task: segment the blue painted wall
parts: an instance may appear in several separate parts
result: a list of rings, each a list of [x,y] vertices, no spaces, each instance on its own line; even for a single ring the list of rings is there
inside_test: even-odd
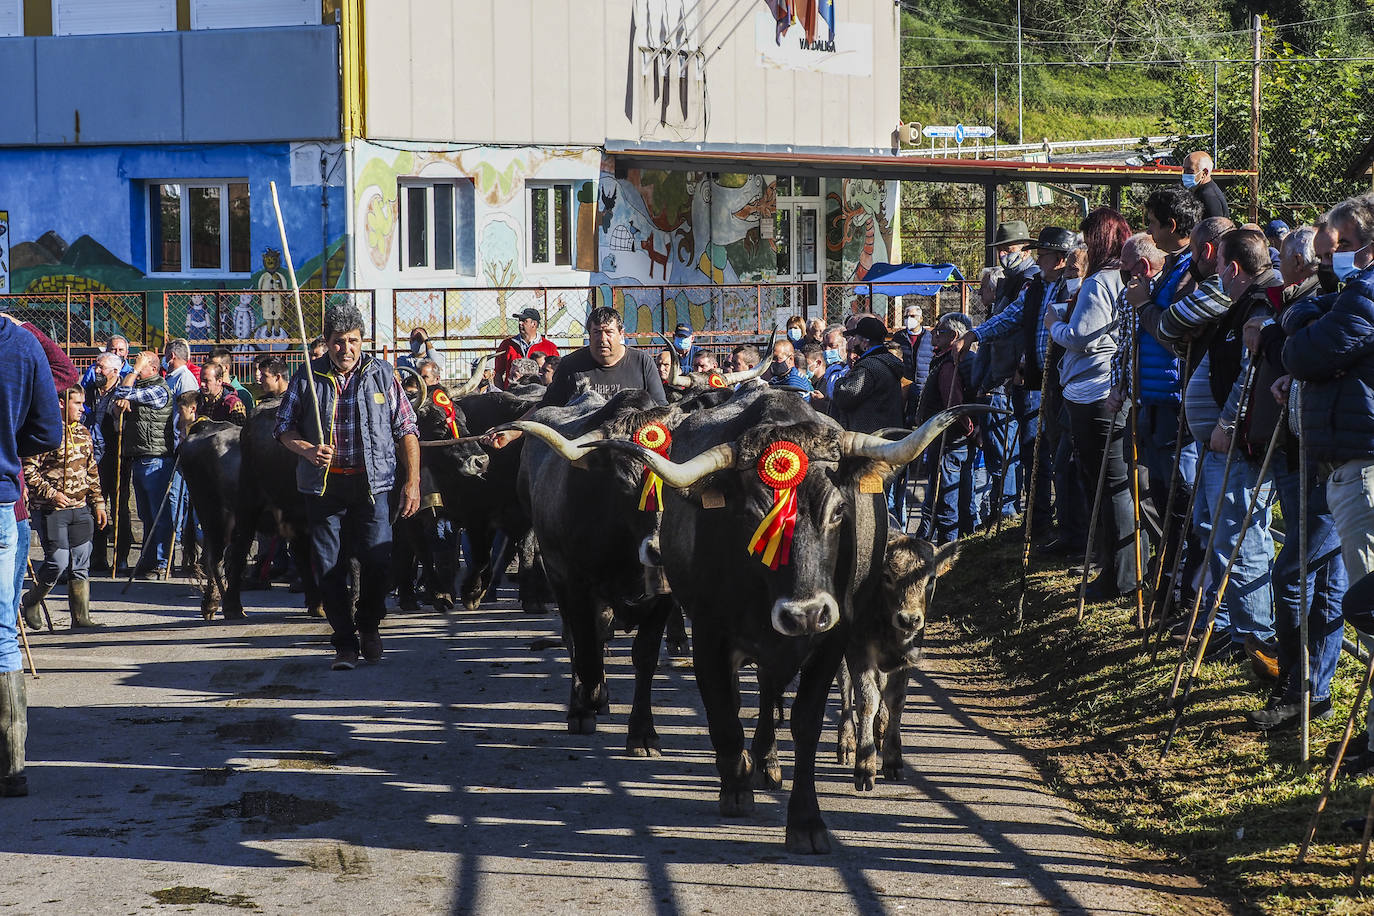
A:
[[[0,148],[0,209],[9,211],[12,262],[11,286],[14,293],[49,286],[53,277],[88,278],[93,287],[119,290],[239,288],[255,285],[261,270],[264,249],[281,247],[268,182],[276,181],[300,284],[318,286],[323,253],[336,256],[329,270],[330,286],[340,286],[345,215],[344,187],[328,187],[324,208],[318,177],[309,185],[292,186],[289,143],[204,145],[16,148]],[[148,181],[176,179],[246,179],[250,185],[252,276],[176,278],[147,274],[146,189]],[[69,247],[61,257],[52,256],[53,245],[33,245],[50,231]],[[333,180],[342,185],[341,164]]]
[[[0,82],[6,98],[0,122],[0,145],[142,143],[337,139],[340,135],[338,29],[330,26],[0,39]]]

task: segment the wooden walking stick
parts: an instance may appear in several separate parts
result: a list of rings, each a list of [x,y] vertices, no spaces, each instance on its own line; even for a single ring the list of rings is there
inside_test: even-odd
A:
[[[1149,638],[1144,607],[1144,568],[1139,477],[1138,431],[1137,419],[1139,408],[1139,348],[1135,347],[1130,355],[1131,365],[1131,394],[1128,417],[1130,436],[1130,454],[1129,469],[1134,521],[1133,541],[1135,572],[1134,594],[1137,626],[1141,630],[1143,638]]]
[[[46,603],[46,598],[40,599],[40,607],[43,613],[45,622],[49,633],[55,632],[55,628]],[[36,587],[38,581],[32,565],[31,558],[26,558],[29,579],[33,581]],[[26,551],[30,545],[24,545]],[[18,616],[22,617],[22,613]]]
[[[119,520],[121,511],[125,511],[125,517],[127,517],[123,500],[127,498],[127,494],[122,491],[122,441],[125,412],[120,411],[117,422],[116,480],[115,480],[112,555],[110,559],[111,568],[110,573],[112,579],[116,577],[118,572]]]
[[[1217,527],[1216,520],[1226,499],[1226,490],[1239,439],[1239,435],[1233,435],[1229,445],[1220,483],[1217,499],[1211,516],[1212,520],[1206,545],[1202,555],[1202,563],[1209,563],[1216,538]],[[1205,589],[1200,587],[1194,597],[1193,605],[1187,624],[1183,645],[1166,701],[1173,702],[1177,694],[1192,641],[1193,629],[1196,623]],[[1252,362],[1246,371],[1239,403],[1240,407],[1236,421],[1239,428],[1257,373],[1257,364]],[[1201,461],[1195,485],[1195,492],[1201,481]]]
[[[1371,835],[1374,831],[1374,794],[1372,794],[1364,822],[1361,847],[1354,872],[1353,879],[1354,888],[1358,893],[1361,889],[1361,884],[1371,842]]]
[[[1231,574],[1241,549],[1244,535],[1248,529],[1261,496],[1271,462],[1286,421],[1287,409],[1286,404],[1281,409],[1257,476],[1255,488],[1237,532],[1236,540],[1231,550],[1206,622],[1206,627],[1199,642],[1189,675],[1177,704],[1174,718],[1160,756],[1166,756],[1182,719],[1192,689],[1195,683],[1228,586]],[[1232,439],[1233,443],[1242,433],[1239,419]],[[1218,526],[1214,516],[1212,528],[1214,532]]]
[[[1182,483],[1181,460],[1187,426],[1186,414],[1180,405],[1168,494],[1160,515],[1161,542],[1157,554],[1159,559],[1151,586],[1152,605],[1157,604],[1163,577],[1164,559],[1168,552],[1171,515],[1175,498]],[[1177,543],[1174,549],[1176,558],[1182,554],[1183,546],[1191,520],[1192,493],[1190,494],[1189,507],[1177,532]],[[1168,609],[1172,602],[1173,588],[1170,587],[1165,605],[1160,611],[1161,620],[1166,618]],[[1188,340],[1183,363],[1184,369],[1191,364],[1192,341]],[[1179,565],[1176,561],[1171,572],[1171,585]]]
[[[1045,432],[1049,384],[1049,373],[1047,369],[1042,369],[1042,377],[1035,435],[1032,451],[1031,475],[1026,485],[1026,504],[1023,519],[1023,552],[1018,594],[1013,615],[1013,629],[1020,630],[1024,619],[1024,603],[1030,560],[1032,541],[1032,524],[1034,512],[1034,497]],[[1047,363],[1049,354],[1047,346]]]
[[[1086,598],[1086,588],[1088,583],[1090,567],[1099,526],[1099,517],[1109,462],[1110,442],[1115,432],[1116,422],[1113,416],[1108,428],[1098,475],[1088,534],[1078,592],[1076,612],[1076,619],[1080,624],[1084,617]]]
[[[1192,526],[1192,517],[1201,481],[1196,477],[1189,494],[1179,532],[1168,580],[1168,591],[1159,612],[1151,658],[1151,665],[1156,663],[1167,627],[1168,616],[1174,605],[1175,585],[1181,568],[1187,534]],[[1155,585],[1157,595],[1161,582]],[[1181,424],[1187,421],[1181,418]]]
[[[1296,397],[1296,405],[1290,405],[1290,414],[1294,421],[1299,454],[1300,504],[1299,534],[1301,551],[1299,555],[1300,603],[1299,638],[1300,643],[1299,662],[1299,673],[1301,680],[1300,721],[1300,742],[1301,760],[1308,761],[1310,754],[1310,725],[1311,677],[1309,648],[1310,624],[1309,570],[1310,566],[1308,468],[1302,422],[1302,405],[1301,382],[1294,380],[1292,384]],[[1368,847],[1369,829],[1366,825],[1364,850],[1361,855],[1361,864]],[[1356,874],[1356,887],[1359,887],[1359,870]]]
[[[1355,729],[1355,723],[1365,695],[1374,676],[1374,653],[1371,653],[1368,664],[1361,680],[1333,761],[1326,774],[1321,793],[1295,860],[1295,864],[1302,865],[1317,830],[1320,818],[1328,802],[1332,786],[1341,766]]]
[[[322,423],[319,396],[311,377],[311,359],[309,345],[306,335],[299,288],[280,207],[275,181],[269,183],[274,211],[282,245],[282,252],[291,284],[301,346],[304,354],[307,387],[313,408],[316,427],[323,442],[324,434]]]
[[[27,658],[30,671],[33,678],[38,680],[39,676],[34,663],[29,643],[27,637],[24,615],[21,613],[17,615],[17,627],[22,646],[23,654]]]

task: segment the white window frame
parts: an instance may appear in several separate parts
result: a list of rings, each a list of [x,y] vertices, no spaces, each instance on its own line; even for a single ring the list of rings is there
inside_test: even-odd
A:
[[[144,190],[146,275],[150,277],[183,278],[193,277],[214,278],[250,278],[252,274],[252,255],[251,222],[249,245],[250,259],[248,272],[230,271],[227,266],[230,262],[229,201],[228,186],[234,184],[250,185],[249,198],[251,208],[251,182],[246,178],[189,179],[181,178],[155,179],[143,179]],[[191,188],[217,188],[220,192],[220,227],[221,264],[226,266],[219,269],[193,269],[189,267],[191,260],[191,238],[187,228],[189,200]],[[154,205],[151,195],[153,187],[162,185],[178,185],[182,187],[180,220],[181,224],[181,270],[176,272],[154,270],[152,214]]]
[[[575,188],[579,182],[568,180],[526,181],[525,186],[525,265],[551,271],[574,271],[576,262],[576,229],[575,225],[576,201]],[[552,191],[559,186],[567,189],[568,211],[567,217],[568,233],[568,265],[557,264],[554,243],[554,209],[556,196]],[[534,212],[533,191],[544,188],[550,191],[548,212],[543,216],[549,241],[549,261],[534,261],[533,230],[536,216]]]
[[[25,36],[24,23],[24,0],[0,0],[0,6],[15,9],[14,24],[9,31],[0,26],[0,37],[21,37]],[[0,23],[6,22],[5,18],[0,18]]]
[[[397,203],[399,218],[399,271],[413,275],[423,274],[447,277],[473,277],[477,275],[477,260],[475,251],[471,252],[473,271],[468,274],[459,270],[460,259],[457,251],[461,196],[459,186],[465,183],[472,185],[471,179],[460,177],[436,177],[432,178],[403,178],[398,181]],[[444,269],[436,268],[434,191],[435,185],[447,185],[453,188],[454,219],[452,226],[455,244],[453,267]],[[425,230],[427,263],[423,266],[410,266],[409,201],[409,190],[423,187],[426,191],[426,217]],[[473,223],[473,241],[476,242],[475,212],[466,215]],[[471,188],[475,199],[475,186]]]

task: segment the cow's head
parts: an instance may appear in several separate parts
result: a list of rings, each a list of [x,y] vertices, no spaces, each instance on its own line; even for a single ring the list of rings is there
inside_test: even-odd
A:
[[[446,389],[440,385],[426,391],[426,399],[417,406],[416,415],[419,438],[430,458],[440,465],[450,468],[463,476],[482,476],[489,469],[490,457],[476,441],[461,441],[469,436],[466,419],[461,407],[453,402]]]
[[[734,441],[717,445],[683,462],[675,462],[631,441],[610,438],[584,444],[587,450],[613,449],[632,452],[689,502],[721,505],[731,520],[729,540],[743,547],[736,556],[743,568],[763,577],[771,602],[770,618],[774,630],[789,637],[823,633],[839,623],[844,575],[843,552],[846,536],[854,538],[856,524],[873,524],[856,510],[858,494],[881,492],[882,484],[895,470],[916,459],[959,415],[975,409],[966,405],[943,412],[899,441],[841,430],[818,419],[765,424],[748,429]]]
[[[958,541],[937,547],[928,541],[893,532],[889,536],[883,571],[883,606],[886,617],[884,622],[891,635],[885,642],[903,658],[894,660],[913,665],[918,659],[927,619],[927,606],[934,592],[937,579],[951,569],[958,556]]]

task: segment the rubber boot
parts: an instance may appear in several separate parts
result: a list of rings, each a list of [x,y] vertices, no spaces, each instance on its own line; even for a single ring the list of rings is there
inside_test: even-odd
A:
[[[45,625],[41,608],[41,604],[53,587],[36,582],[24,593],[21,604],[26,624],[32,630],[39,633]]]
[[[25,748],[27,732],[27,706],[23,671],[0,672],[0,797],[24,796],[29,793],[25,773]]]
[[[68,598],[72,629],[98,627],[103,625],[91,620],[89,609],[89,579],[71,579],[68,585]]]

